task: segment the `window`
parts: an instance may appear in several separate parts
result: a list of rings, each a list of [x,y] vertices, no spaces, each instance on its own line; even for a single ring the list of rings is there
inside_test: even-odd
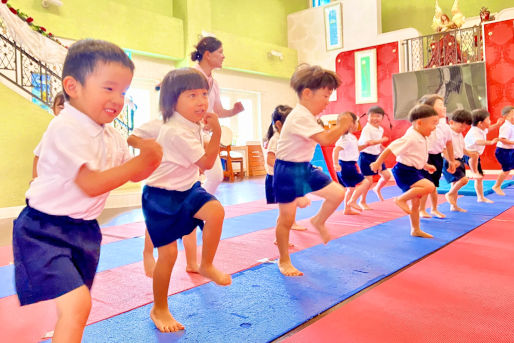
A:
[[[312,0],[311,5],[312,8],[316,7],[323,6],[330,3],[330,0]]]
[[[232,145],[246,145],[248,141],[261,141],[261,127],[260,94],[256,92],[252,92],[235,90],[221,89],[220,94],[221,103],[225,109],[229,109],[233,107],[234,103],[239,101],[243,104],[244,110],[235,116],[228,118],[220,118],[220,125],[229,127],[232,131],[233,135]]]

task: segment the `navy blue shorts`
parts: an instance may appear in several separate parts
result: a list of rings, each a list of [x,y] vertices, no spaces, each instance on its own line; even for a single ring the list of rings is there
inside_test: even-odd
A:
[[[414,167],[405,165],[399,162],[392,168],[392,173],[398,186],[403,192],[407,192],[411,187],[415,183],[425,178],[421,170]]]
[[[507,171],[514,169],[514,149],[506,149],[498,147],[497,147],[495,151],[495,155],[498,161],[501,165],[502,166],[502,170],[506,172]]]
[[[431,181],[437,187],[439,187],[439,181],[441,177],[443,168],[443,158],[441,154],[429,154],[428,160],[427,163],[432,165],[435,166],[436,170],[435,172],[431,174],[427,171],[426,170],[422,170],[422,172],[425,178]]]
[[[449,173],[447,170],[449,166],[449,165],[448,161],[444,160],[443,165],[443,170],[442,172],[446,181],[449,183],[457,182],[461,179],[466,176],[464,160],[461,158],[455,159],[460,162],[459,166],[458,166],[453,174]]]
[[[365,176],[370,176],[378,174],[370,169],[370,164],[376,161],[379,155],[375,155],[363,152],[360,152],[358,162],[358,164],[362,174]],[[384,162],[383,162],[382,166],[382,170],[386,170],[387,169]]]
[[[482,175],[484,175],[483,170],[481,164],[481,160],[479,156],[478,161],[478,172]],[[464,155],[463,159],[465,163],[469,166],[469,158],[470,160],[469,156],[465,155]]]
[[[330,177],[322,171],[315,167],[310,162],[290,162],[277,159],[275,162],[274,169],[273,188],[275,192],[277,203],[289,203],[300,197],[312,192],[319,190],[329,185],[333,181]]]
[[[341,168],[341,172],[338,172],[337,175],[339,181],[343,186],[348,187],[354,187],[360,183],[364,180],[364,176],[358,171],[356,161],[345,161],[339,160],[339,164]]]
[[[99,260],[101,239],[101,232],[96,220],[89,220],[75,219],[65,216],[59,216],[49,215],[27,206],[23,210],[14,222],[13,231],[13,247],[16,291],[21,305],[25,305],[56,298],[84,285],[91,289]]]
[[[273,186],[273,179],[274,179],[273,175],[267,174],[265,180],[265,191],[267,204],[273,204],[277,203],[276,198],[275,192]]]
[[[198,226],[203,229],[204,221],[193,217],[206,203],[213,200],[217,200],[214,196],[210,194],[197,182],[188,191],[172,191],[160,188],[152,187],[147,185],[143,188],[142,203],[142,208],[148,232],[155,247],[165,246],[190,233]]]

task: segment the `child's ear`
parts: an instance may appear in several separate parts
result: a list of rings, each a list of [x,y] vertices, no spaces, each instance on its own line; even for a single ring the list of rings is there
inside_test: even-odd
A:
[[[304,98],[308,99],[313,93],[313,91],[309,88],[304,88],[301,93],[301,97]]]
[[[73,77],[69,75],[64,78],[62,82],[63,88],[70,98],[74,98],[77,97],[78,93],[78,88],[80,87],[80,83]]]

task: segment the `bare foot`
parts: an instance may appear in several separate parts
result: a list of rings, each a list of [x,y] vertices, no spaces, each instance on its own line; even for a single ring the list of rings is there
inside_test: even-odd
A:
[[[444,195],[448,203],[453,206],[456,206],[456,201],[457,197],[452,194],[448,193],[447,193]]]
[[[457,212],[466,212],[468,211],[464,209],[459,207],[457,204],[452,204],[450,207],[450,211]]]
[[[364,202],[360,202],[359,205],[362,210],[368,210],[372,209],[368,206],[368,204]]]
[[[304,196],[302,197],[298,197],[296,200],[297,206],[300,208],[304,208],[310,205],[311,204],[311,200],[308,198]]]
[[[358,204],[354,202],[350,202],[348,203],[347,203],[346,207],[348,207],[356,210],[361,211],[364,209],[358,205]]]
[[[498,187],[493,186],[492,189],[496,194],[503,196],[505,196],[505,193],[500,189],[502,188]]]
[[[290,248],[294,247],[294,244],[290,242],[288,242],[288,247]],[[277,241],[275,239],[274,244],[277,245],[278,245]]]
[[[159,331],[167,333],[168,332],[174,332],[186,329],[180,322],[176,321],[167,308],[163,311],[157,310],[153,307],[150,312],[150,316],[155,325]]]
[[[431,218],[432,216],[425,210],[420,210],[419,213],[420,213],[420,217],[423,218]]]
[[[311,224],[317,229],[321,237],[324,244],[327,244],[331,239],[327,229],[324,224],[319,222],[316,216],[315,216],[310,219]]]
[[[153,252],[143,252],[143,259],[145,275],[150,278],[152,279],[155,266],[155,258],[153,254]]]
[[[445,218],[446,216],[442,213],[437,210],[431,210],[431,214],[435,217],[441,219]]]
[[[299,225],[296,223],[295,223],[291,226],[291,230],[300,231],[307,231],[307,228]]]
[[[477,202],[492,203],[493,203],[495,202],[485,197],[481,198],[477,198]]]
[[[281,273],[286,276],[302,276],[303,274],[304,273],[300,271],[294,267],[290,261],[286,262],[282,262],[278,261],[278,266]]]
[[[195,265],[186,265],[186,272],[191,273],[199,273],[199,265],[197,264],[193,264]]]
[[[372,189],[379,199],[380,201],[384,201],[384,199],[381,193],[381,190],[376,186],[374,187],[372,188],[374,189]]]
[[[394,198],[394,201],[396,205],[406,213],[410,215],[411,213],[411,211],[406,201],[402,201],[397,198]]]
[[[425,232],[420,229],[416,230],[411,230],[411,236],[417,237],[428,238],[433,238],[433,235],[429,234]]]
[[[231,284],[231,276],[222,272],[217,269],[211,264],[212,265],[210,265],[206,267],[200,264],[199,271],[201,275],[210,279],[217,284],[221,286],[227,286]]]
[[[359,215],[360,213],[361,212],[354,211],[351,207],[347,206],[346,206],[343,213],[345,215]]]

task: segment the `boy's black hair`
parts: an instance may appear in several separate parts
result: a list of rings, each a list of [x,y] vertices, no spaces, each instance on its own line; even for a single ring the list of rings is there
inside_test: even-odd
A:
[[[427,95],[423,95],[418,101],[418,104],[425,104],[433,107],[434,106],[436,101],[439,100],[443,101],[444,104],[444,100],[440,95],[436,94],[425,94]]]
[[[287,117],[292,110],[293,109],[289,106],[285,105],[278,105],[272,114],[272,120],[267,132],[266,137],[266,141],[270,140],[274,133],[274,129],[276,121],[280,121],[283,125]]]
[[[450,115],[450,120],[459,123],[464,123],[468,125],[472,125],[472,115],[470,111],[463,109],[459,109],[455,111]]]
[[[503,108],[501,112],[502,116],[506,116],[508,114],[513,110],[514,110],[514,106],[507,106],[503,107]]]
[[[416,120],[430,117],[434,116],[438,116],[437,113],[432,106],[427,105],[423,104],[420,104],[415,106],[410,110],[408,115],[409,119],[410,122],[414,122]]]
[[[115,44],[101,40],[87,39],[83,39],[72,44],[69,48],[63,65],[62,80],[67,76],[71,76],[83,85],[88,75],[92,73],[99,62],[107,63],[114,62],[120,63],[134,72],[134,64],[123,50]],[[66,100],[69,100],[69,95],[63,90],[64,95]]]
[[[359,118],[355,115],[356,114],[350,111],[346,111],[341,114],[345,115],[343,114],[349,114],[352,118],[355,123],[358,119]]]
[[[303,90],[308,88],[314,91],[324,88],[327,88],[331,90],[337,89],[341,84],[341,79],[335,72],[323,69],[319,66],[313,66],[306,64],[300,64],[296,69],[290,80],[290,85],[296,92],[299,97],[300,97]]]
[[[381,114],[383,116],[385,116],[385,112],[383,108],[379,106],[373,106],[369,108],[366,114],[368,115],[372,113]]]
[[[476,109],[471,112],[472,116],[472,125],[475,126],[476,126],[481,122],[487,119],[490,115],[490,114],[487,110],[483,109]]]
[[[174,113],[179,96],[185,91],[199,89],[209,90],[208,81],[202,73],[193,68],[182,68],[168,72],[161,83],[159,103],[164,122],[168,121]]]
[[[201,61],[203,57],[203,56],[206,51],[213,52],[219,49],[222,45],[221,41],[216,38],[211,36],[207,36],[207,37],[202,38],[198,43],[195,48],[196,48],[191,54],[191,60],[194,61]]]

